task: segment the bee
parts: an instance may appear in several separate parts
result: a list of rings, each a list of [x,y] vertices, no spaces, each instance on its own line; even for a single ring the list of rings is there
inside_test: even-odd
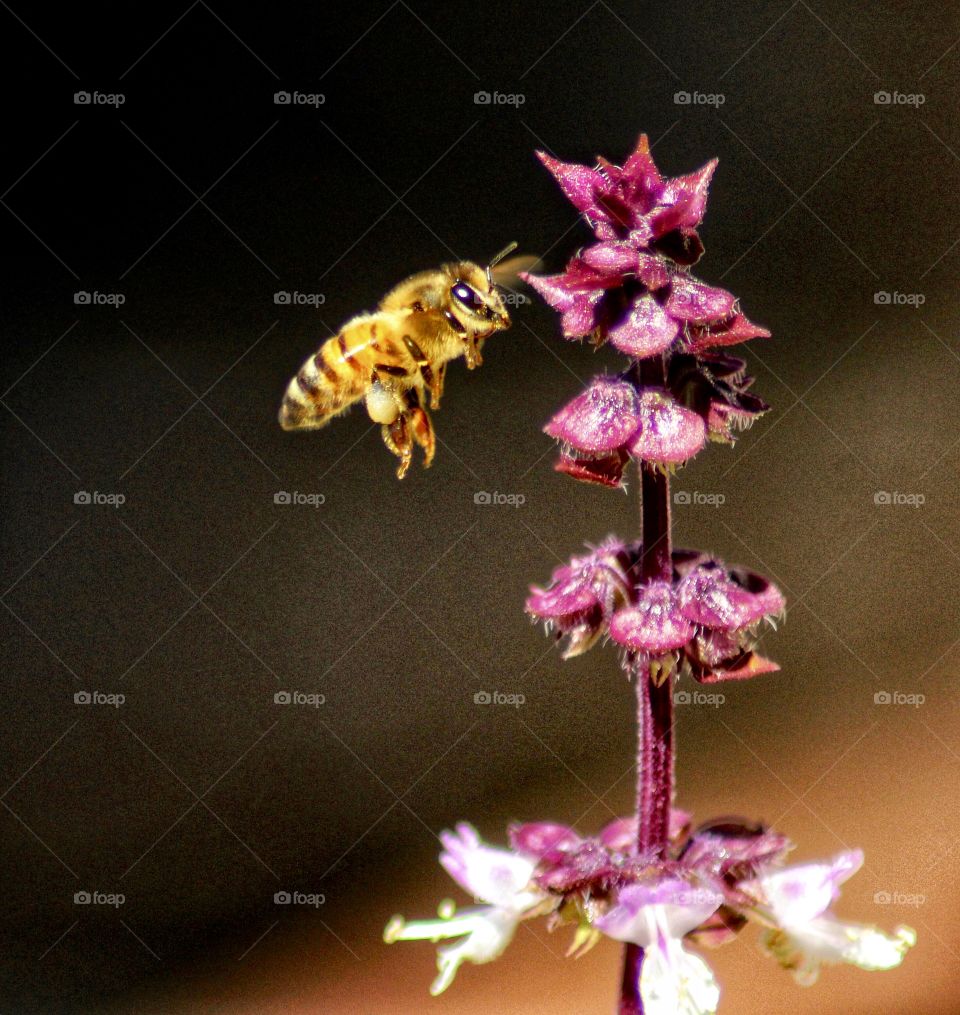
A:
[[[491,334],[509,328],[511,321],[499,288],[537,259],[518,256],[502,263],[517,246],[512,242],[483,268],[471,261],[455,262],[410,276],[385,295],[375,312],[356,315],[307,360],[289,384],[278,414],[283,430],[317,430],[363,398],[371,421],[381,424],[385,446],[400,459],[396,474],[401,480],[409,469],[415,444],[423,448],[425,469],[433,463],[436,440],[428,409],[439,409],[447,364],[463,355],[469,370],[482,365],[482,345]]]

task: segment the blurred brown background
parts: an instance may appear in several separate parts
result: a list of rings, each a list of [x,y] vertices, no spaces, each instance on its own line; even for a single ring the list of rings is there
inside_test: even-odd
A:
[[[720,708],[678,707],[679,802],[700,818],[734,812],[776,823],[808,860],[859,844],[868,858],[839,905],[845,917],[916,927],[920,942],[897,972],[830,970],[808,991],[756,951],[752,934],[712,955],[728,1012],[951,1012],[960,1010],[957,976],[960,732],[955,681],[960,616],[958,242],[960,15],[931,4],[631,3],[286,5],[236,9],[198,4],[4,9],[8,134],[0,225],[6,250],[3,493],[2,966],[0,1009],[13,1012],[610,1012],[616,992],[620,950],[607,941],[580,962],[562,959],[567,936],[526,927],[496,966],[464,969],[443,999],[429,999],[433,946],[381,944],[382,926],[394,912],[427,916],[455,888],[436,863],[437,831],[465,817],[498,842],[510,820],[554,817],[588,832],[632,808],[633,697],[610,648],[564,664],[521,613],[525,590],[585,542],[637,530],[636,500],[556,476],[542,422],[614,357],[561,342],[555,317],[539,304],[520,306],[512,332],[492,340],[481,372],[450,369],[436,465],[396,483],[393,462],[361,411],[312,436],[280,433],[274,414],[287,379],[323,338],[406,274],[457,254],[483,260],[514,237],[555,271],[588,234],[531,153],[539,146],[569,160],[621,159],[644,129],[665,172],[686,172],[719,155],[698,275],[730,288],[775,337],[745,351],[772,411],[732,449],[711,449],[677,477],[676,539],[771,574],[789,596],[787,625],[764,641],[783,672],[728,690]],[[520,709],[474,704],[479,689],[525,695]],[[323,894],[320,907],[275,905],[278,891]],[[274,704],[278,690],[325,695],[323,706]],[[75,892],[123,893],[123,906],[74,904]],[[277,491],[324,495],[323,506],[274,504]],[[520,508],[475,503],[479,492],[523,495]],[[75,704],[77,692],[125,695],[123,705]],[[278,91],[324,96],[323,105],[275,104]],[[74,503],[79,492],[125,496],[122,506]],[[123,295],[123,305],[75,303],[76,292]],[[324,295],[323,305],[274,302],[276,292]],[[876,703],[881,693],[925,696],[920,706]],[[478,91],[523,97],[523,103],[474,102]],[[81,90],[126,100],[73,102]]]

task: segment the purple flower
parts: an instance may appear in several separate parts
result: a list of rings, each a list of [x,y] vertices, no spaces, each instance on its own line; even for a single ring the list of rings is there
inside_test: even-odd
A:
[[[638,664],[658,664],[650,669],[662,679],[674,672],[682,657],[683,668],[702,684],[721,680],[742,679],[777,670],[778,666],[753,652],[758,623],[783,612],[785,605],[781,594],[771,582],[762,576],[740,568],[729,569],[708,555],[684,551],[675,551],[673,582],[656,582],[642,587],[633,604],[617,611],[610,622],[610,637],[635,654]]]
[[[551,585],[545,589],[533,587],[525,608],[534,620],[543,621],[549,631],[555,628],[559,637],[567,637],[564,659],[586,652],[607,630],[610,618],[619,606],[629,601],[631,582],[628,574],[633,558],[625,545],[611,536],[586,556],[572,559],[569,564],[554,571]]]
[[[702,449],[706,441],[707,428],[704,418],[681,404],[664,388],[635,388],[628,380],[599,377],[557,413],[543,430],[561,442],[563,450],[556,470],[608,486],[620,486],[624,466],[631,457],[654,466],[667,467],[682,463]]]
[[[642,134],[634,151],[621,168],[600,158],[596,168],[562,162],[542,152],[536,154],[555,177],[565,195],[584,216],[602,241],[627,240],[638,248],[660,243],[670,247],[690,247],[690,257],[701,247],[695,229],[704,216],[710,180],[718,162],[712,160],[695,173],[671,179],[662,177],[653,160],[647,136]]]
[[[704,214],[709,185],[717,160],[688,175],[665,180],[654,165],[645,134],[622,168],[601,159],[595,168],[561,162],[543,153],[537,153],[569,199],[587,219],[599,241],[572,258],[563,273],[551,276],[522,275],[549,305],[561,313],[562,333],[571,340],[591,336],[598,345],[606,341],[632,358],[647,358],[672,348],[693,352],[770,335],[766,330],[749,322],[740,311],[735,296],[723,289],[710,286],[690,275],[688,269],[704,251],[696,230]]]
[[[639,664],[666,664],[654,667],[663,678],[682,669],[702,683],[745,678],[776,671],[777,665],[754,652],[758,628],[763,619],[771,623],[786,607],[781,593],[768,579],[744,568],[730,568],[706,554],[681,550],[673,552],[673,580],[639,584],[638,577],[642,548],[639,543],[627,545],[611,536],[591,553],[555,570],[548,588],[533,587],[527,602],[527,613],[568,639],[565,659],[587,651],[605,634],[634,654]]]

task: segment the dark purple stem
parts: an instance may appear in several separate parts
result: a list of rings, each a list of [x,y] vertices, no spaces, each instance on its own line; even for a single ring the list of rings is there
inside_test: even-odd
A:
[[[669,836],[669,820],[674,788],[673,716],[672,685],[669,679],[656,686],[650,679],[647,667],[645,663],[633,667],[637,690],[638,740],[637,767],[638,852],[666,852]],[[657,580],[672,581],[672,565],[669,476],[640,464],[642,533],[643,550],[640,579],[641,583]],[[644,953],[637,945],[627,944],[625,951],[619,1011],[619,1015],[644,1015],[639,989],[639,976]],[[645,386],[663,386],[665,382],[664,363],[660,357],[639,364],[640,383]]]

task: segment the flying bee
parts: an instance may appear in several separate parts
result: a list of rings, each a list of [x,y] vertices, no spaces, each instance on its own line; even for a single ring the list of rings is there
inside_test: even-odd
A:
[[[279,412],[279,423],[284,430],[319,429],[363,397],[371,420],[382,425],[382,437],[389,450],[400,459],[396,474],[401,480],[409,469],[415,443],[424,450],[424,467],[430,467],[435,453],[435,435],[427,408],[439,409],[447,363],[464,355],[469,370],[482,365],[481,347],[489,336],[510,326],[510,318],[499,288],[535,262],[536,258],[518,257],[503,261],[517,246],[512,242],[483,268],[469,261],[447,263],[439,268],[412,275],[389,292],[374,313],[356,315],[307,360],[289,384]]]

